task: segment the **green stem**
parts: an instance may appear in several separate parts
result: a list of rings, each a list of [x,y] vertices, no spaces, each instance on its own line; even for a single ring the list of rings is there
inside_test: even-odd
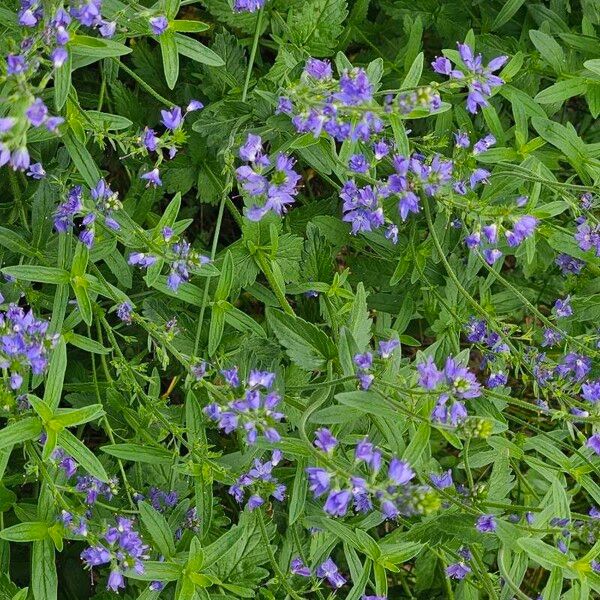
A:
[[[252,70],[258,46],[263,17],[263,9],[261,8],[258,12],[256,22],[253,43],[247,69],[245,81],[241,99],[243,103],[246,101]]]
[[[259,524],[262,539],[272,567],[278,578],[289,595],[296,600],[304,600],[294,590],[289,583],[286,576],[281,570],[276,560],[271,548],[269,539],[264,520],[263,512],[260,509],[256,511],[258,515],[257,519]]]
[[[208,279],[205,283],[202,302],[196,326],[196,331],[194,347],[194,356],[197,356],[200,340],[203,321],[208,300],[209,286]],[[213,237],[210,257],[212,262],[215,259],[219,236],[223,217],[224,209],[228,195],[224,193],[220,203]]]
[[[276,296],[282,309],[287,313],[291,315],[295,315],[294,311],[285,296],[285,294],[275,277],[271,268],[269,261],[262,252],[258,251],[254,256],[266,278],[272,290]]]
[[[115,60],[119,66],[145,90],[153,97],[164,105],[168,107],[173,107],[176,105],[169,100],[165,98],[158,93],[147,83],[132,70],[123,63],[119,59],[115,58]]]

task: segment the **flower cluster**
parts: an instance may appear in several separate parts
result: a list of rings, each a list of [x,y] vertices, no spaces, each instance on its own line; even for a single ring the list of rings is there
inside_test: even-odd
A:
[[[327,581],[333,588],[338,589],[342,587],[347,581],[341,574],[337,566],[329,556],[323,563],[319,564],[314,571],[314,575],[320,579],[326,579]],[[298,575],[302,577],[311,577],[313,574],[310,568],[306,566],[300,557],[294,557],[290,564],[290,572],[295,575]]]
[[[353,357],[353,361],[358,369],[357,376],[361,389],[366,390],[370,387],[374,379],[374,375],[370,371],[373,365],[373,354],[370,352],[366,352],[361,354],[357,354]],[[400,343],[398,339],[391,339],[386,341],[380,341],[378,349],[378,355],[381,359],[386,360],[391,356],[395,349],[399,347]]]
[[[177,155],[178,147],[185,139],[182,129],[185,118],[189,113],[197,111],[203,108],[203,103],[198,100],[191,100],[184,113],[179,106],[175,106],[170,109],[161,110],[161,123],[166,129],[160,137],[154,129],[146,127],[137,139],[141,153],[157,153],[157,159],[151,169],[141,174],[140,179],[147,181],[147,186],[162,186],[159,167],[163,160],[172,159]],[[155,34],[161,35],[156,31],[162,27],[162,21],[155,21],[151,18],[150,22]],[[166,19],[165,17],[155,17],[154,19]],[[166,149],[166,154],[162,151]]]
[[[133,570],[139,574],[144,574],[144,566],[143,561],[150,557],[146,553],[149,547],[144,543],[138,532],[133,529],[133,521],[123,517],[117,517],[115,525],[107,528],[104,534],[102,543],[87,548],[80,555],[85,564],[89,568],[106,564],[110,564],[110,572],[106,588],[116,592],[125,587],[125,579],[124,574],[126,570]]]
[[[409,92],[401,92],[396,97],[387,95],[383,106],[375,102],[373,95],[374,86],[365,70],[361,68],[355,68],[343,71],[338,79],[333,78],[333,70],[330,61],[308,58],[302,78],[298,85],[287,90],[287,95],[280,97],[277,112],[291,115],[296,130],[301,133],[311,133],[316,137],[324,133],[337,141],[352,140],[368,141],[381,132],[384,126],[382,116],[395,112],[408,115],[414,111],[435,111],[442,105],[439,94],[430,87],[425,87]]]
[[[286,485],[279,483],[272,473],[273,468],[282,460],[282,453],[278,450],[274,450],[269,461],[263,462],[258,458],[254,460],[253,465],[247,472],[240,475],[235,484],[229,488],[229,492],[235,499],[238,503],[243,504],[246,494],[248,494],[248,499],[246,505],[249,510],[252,511],[265,503],[270,496],[279,501],[283,501],[285,497]]]
[[[596,256],[600,257],[600,224],[591,225],[588,221],[582,218],[578,224],[577,228],[577,232],[574,237],[579,247],[582,251],[587,251],[594,249]]]
[[[484,258],[488,264],[492,265],[503,256],[503,253],[498,247],[500,240],[499,235],[502,225],[496,223],[492,223],[482,227],[481,230],[477,230],[465,237],[465,243],[470,250],[480,249]],[[522,215],[513,221],[511,228],[504,227],[504,234],[506,243],[509,248],[515,248],[522,244],[525,240],[533,235],[537,226],[538,222],[536,218],[530,215]],[[527,197],[519,197],[517,200],[517,207],[523,206],[527,201]]]
[[[354,454],[353,472],[347,475],[324,467],[308,467],[306,471],[310,490],[316,499],[327,494],[324,505],[324,511],[332,516],[345,516],[351,504],[356,512],[367,513],[377,508],[389,519],[393,519],[401,515],[427,514],[439,508],[439,499],[435,491],[428,487],[411,484],[416,474],[408,463],[396,457],[392,457],[386,466],[384,462],[383,452],[366,438],[357,444]],[[315,446],[327,455],[331,455],[339,443],[328,429],[323,428],[316,431]]]
[[[276,390],[272,389],[275,382],[275,373],[252,370],[245,382],[240,382],[236,366],[232,369],[222,371],[229,388],[238,397],[230,401],[224,406],[214,402],[204,407],[204,413],[212,420],[227,434],[237,430],[244,431],[246,442],[251,445],[255,443],[259,435],[263,435],[269,442],[278,442],[281,437],[274,425],[284,419],[284,414],[275,410],[282,399]]]
[[[77,478],[77,482],[75,488],[76,491],[85,494],[85,501],[87,505],[94,505],[100,496],[104,497],[107,500],[111,500],[118,491],[118,482],[116,478],[112,478],[106,483],[105,483],[90,475],[86,475]]]
[[[9,383],[13,390],[19,389],[23,383],[24,377],[30,370],[35,375],[42,375],[47,368],[50,352],[56,345],[59,336],[48,334],[49,321],[36,319],[32,310],[27,311],[12,303],[5,312],[0,312],[0,367],[7,370],[10,378]]]
[[[270,211],[280,216],[285,213],[294,200],[298,192],[297,185],[301,177],[293,169],[295,162],[290,156],[280,153],[276,157],[273,162],[263,151],[262,137],[253,134],[249,134],[246,141],[239,149],[239,157],[248,164],[236,168],[236,177],[242,189],[252,200],[261,201],[262,205],[254,204],[247,210],[246,216],[252,221],[259,221]]]
[[[120,225],[114,218],[113,213],[121,209],[122,205],[119,199],[118,192],[113,191],[103,178],[90,191],[90,196],[93,208],[84,207],[82,186],[74,186],[69,192],[66,201],[59,205],[54,215],[54,227],[58,233],[66,233],[74,226],[76,218],[80,218],[79,225],[79,240],[88,248],[93,247],[95,236],[95,229],[94,225],[98,216],[102,217],[104,225],[114,231],[120,230]]]
[[[192,274],[198,270],[204,265],[210,262],[209,258],[192,249],[190,244],[185,240],[173,240],[174,232],[170,227],[165,227],[162,232],[162,236],[164,241],[168,246],[167,256],[162,260],[167,260],[169,265],[169,274],[167,277],[167,286],[176,293],[182,283],[188,282]],[[150,253],[136,252],[129,255],[128,263],[142,268],[147,268],[155,264],[160,259],[157,255]],[[130,314],[130,311],[126,311],[125,315]]]
[[[504,81],[493,73],[499,70],[508,60],[508,56],[500,56],[490,61],[487,66],[484,66],[481,54],[475,55],[472,48],[467,44],[458,43],[458,50],[460,58],[465,68],[464,71],[456,68],[448,58],[438,56],[432,64],[433,69],[437,73],[449,76],[451,79],[468,88],[468,93],[466,105],[468,111],[473,114],[477,113],[479,108],[488,106],[488,99],[492,93],[492,89],[501,85]]]
[[[253,13],[261,9],[265,4],[265,0],[234,0],[234,5],[233,7],[235,12],[244,12]]]
[[[467,410],[463,401],[467,399],[479,397],[481,393],[481,387],[474,374],[467,368],[459,364],[455,359],[448,357],[443,370],[439,370],[430,355],[426,361],[418,364],[417,368],[419,375],[418,385],[426,390],[437,391],[441,392],[431,416],[435,422],[455,427],[465,421],[467,417]]]

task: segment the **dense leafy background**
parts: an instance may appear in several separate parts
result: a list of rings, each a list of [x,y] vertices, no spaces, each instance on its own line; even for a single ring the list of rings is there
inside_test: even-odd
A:
[[[67,64],[54,71],[46,65],[20,87],[1,74],[1,117],[18,112],[19,101],[40,93],[52,113],[65,117],[57,135],[30,128],[27,141],[33,159],[42,163],[47,175],[38,181],[6,166],[0,170],[0,262],[7,279],[0,284],[4,302],[32,308],[59,336],[46,376],[28,377],[18,394],[35,394],[28,405],[11,390],[5,368],[0,436],[0,598],[106,600],[107,567],[84,571],[80,557],[87,540],[59,524],[63,509],[83,516],[86,504],[38,440],[42,429],[57,431],[54,441],[78,462],[80,475],[119,479],[119,491],[90,510],[89,527],[95,536],[116,513],[132,516],[150,550],[144,577],[130,572],[124,598],[326,598],[334,591],[320,579],[290,575],[290,560],[300,554],[312,569],[331,556],[348,581],[335,596],[354,600],[365,594],[401,598],[591,598],[600,595],[600,577],[590,566],[600,552],[589,508],[600,504],[599,457],[585,445],[598,423],[597,405],[581,403],[581,381],[563,380],[544,387],[536,376],[543,328],[554,322],[554,300],[570,295],[574,315],[559,324],[567,337],[547,352],[553,366],[571,351],[591,357],[590,381],[598,377],[599,257],[580,248],[573,237],[581,214],[595,224],[596,196],[584,212],[579,197],[599,191],[600,167],[600,6],[596,0],[485,0],[268,0],[260,13],[235,12],[226,0],[141,3],[103,0],[101,16],[118,24],[114,37],[105,40],[93,29],[72,30]],[[340,188],[348,178],[347,147],[297,132],[286,114],[275,114],[277,98],[298,83],[308,57],[329,58],[340,74],[349,64],[365,68],[382,94],[442,81],[428,66],[435,57],[466,40],[488,59],[504,54],[511,57],[487,109],[469,115],[460,89],[443,89],[447,111],[399,120],[387,132],[401,144],[410,129],[411,150],[451,155],[455,130],[468,131],[474,141],[491,131],[498,143],[476,160],[493,175],[462,203],[432,202],[400,226],[397,246],[378,232],[354,235],[341,219]],[[456,486],[443,492],[438,510],[387,521],[379,511],[331,518],[307,489],[306,467],[322,460],[312,444],[316,427],[328,426],[343,444],[335,459],[341,470],[352,467],[352,447],[367,435],[386,452],[408,459],[424,485],[431,474],[451,469]],[[453,354],[478,373],[483,348],[466,341],[465,326],[473,315],[511,342],[503,363],[510,381],[469,403],[469,412],[490,435],[474,435],[438,426],[429,419],[434,401],[417,388],[415,364],[432,355],[440,367]],[[284,415],[280,444],[246,445],[243,434],[224,435],[201,411],[220,394],[219,368],[275,371]],[[258,223],[248,221],[235,175],[239,149],[249,132],[262,136],[271,153],[290,151],[303,178],[297,201],[284,219],[271,214]],[[103,176],[122,201],[119,232],[97,226],[94,246],[88,251],[73,230],[60,236],[52,226],[55,212],[75,184],[92,189]],[[491,219],[511,220],[520,195],[538,221],[537,233],[490,268],[464,246],[465,234]],[[126,262],[131,252],[155,249],[166,225],[212,259],[174,293],[158,268],[141,271]],[[269,500],[256,511],[240,508],[227,489],[257,456],[267,460],[274,446],[284,451],[276,477],[288,487],[285,501]],[[136,141],[146,126],[160,129],[161,110],[200,99],[205,108],[188,114],[173,140],[178,154],[160,164],[161,187],[147,187],[139,176],[153,166]],[[376,368],[374,389],[359,391],[352,356],[393,337],[401,341],[401,348]],[[1,54],[14,53],[27,33],[17,24],[18,4],[0,2]],[[177,506],[159,511],[135,500],[153,486],[179,494]],[[471,549],[470,574],[458,583],[445,574],[462,546]],[[561,252],[585,261],[580,275],[563,276],[554,261]],[[161,13],[183,24],[152,36],[147,19]],[[474,523],[483,512],[498,517],[496,533],[480,533]],[[133,324],[121,323],[114,308],[127,300],[136,309]],[[198,383],[189,371],[200,359],[208,362],[208,375]],[[196,507],[197,523],[180,535],[187,513]],[[162,592],[148,589],[152,580],[170,582]],[[587,418],[571,412],[584,406]]]

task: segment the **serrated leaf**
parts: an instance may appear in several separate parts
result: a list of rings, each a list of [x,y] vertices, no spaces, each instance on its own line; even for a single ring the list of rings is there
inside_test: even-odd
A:
[[[297,366],[309,370],[323,369],[328,361],[336,356],[336,349],[327,335],[315,325],[295,316],[289,315],[278,310],[268,309],[267,314],[268,323],[273,330],[280,344],[284,346],[289,357]]]

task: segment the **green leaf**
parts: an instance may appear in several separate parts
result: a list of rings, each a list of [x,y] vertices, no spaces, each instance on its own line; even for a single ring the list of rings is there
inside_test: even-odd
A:
[[[413,62],[400,87],[400,90],[402,90],[416,87],[419,84],[423,70],[424,59],[424,55],[421,51],[416,57]]]
[[[58,112],[62,109],[66,102],[71,85],[72,61],[72,54],[68,52],[68,58],[61,67],[55,69],[54,84],[54,102],[55,108]]]
[[[173,535],[164,516],[143,500],[138,505],[141,519],[144,526],[156,544],[161,554],[168,558],[175,554],[175,547],[173,539]]]
[[[359,349],[363,350],[367,347],[371,338],[371,332],[372,320],[369,316],[366,297],[367,297],[363,283],[359,282],[357,286],[356,292],[349,318],[348,327]]]
[[[348,13],[346,0],[307,0],[297,4],[290,10],[287,21],[288,35],[292,42],[306,51],[309,55],[319,57],[330,56],[334,51],[337,45],[337,40],[343,30],[343,23]]]
[[[60,432],[58,438],[59,445],[80,464],[83,469],[93,476],[104,482],[108,482],[109,478],[104,468],[94,453],[77,438],[66,429]]]
[[[335,399],[343,405],[358,409],[363,412],[391,419],[398,420],[398,413],[384,404],[383,400],[379,395],[374,392],[364,391],[353,391],[335,394]]]
[[[214,301],[217,302],[221,300],[227,300],[231,291],[233,280],[233,276],[234,266],[231,252],[227,251],[221,269],[221,273],[214,296]]]
[[[48,524],[45,522],[23,522],[1,530],[0,531],[0,538],[12,542],[27,542],[44,539],[47,535],[48,531]]]
[[[194,33],[202,32],[211,29],[209,25],[200,21],[184,20],[176,20],[171,23],[171,27],[173,31],[179,32]]]
[[[66,372],[67,362],[66,344],[64,339],[60,338],[52,353],[45,384],[43,399],[53,412],[59,405],[61,397],[65,372]]]
[[[127,578],[144,581],[150,581],[157,580],[165,582],[178,580],[182,576],[183,566],[173,562],[144,561],[144,573],[139,573],[132,569],[125,572]]]
[[[491,29],[496,30],[498,29],[508,22],[518,11],[523,4],[524,4],[525,0],[507,0],[502,8],[498,13],[493,21]]]
[[[42,540],[33,542],[31,558],[31,587],[33,594],[34,600],[56,600],[57,596],[58,580],[56,568],[55,553],[55,548],[52,540],[48,536]]]
[[[565,58],[563,50],[557,42],[549,35],[538,30],[529,30],[529,37],[539,52],[543,60],[547,62],[557,74],[560,74],[565,66]]]
[[[104,452],[119,459],[150,464],[173,465],[173,454],[161,446],[140,445],[132,443],[121,443],[102,446],[100,449]]]
[[[100,172],[87,148],[75,137],[72,130],[70,130],[60,138],[67,149],[73,163],[83,178],[87,186],[91,188],[95,187],[98,182],[101,178]]]
[[[260,337],[266,337],[266,333],[260,324],[256,322],[253,318],[240,310],[229,303],[226,303],[226,309],[224,313],[225,322],[241,332],[250,332]]]
[[[179,75],[179,58],[177,45],[174,32],[167,29],[159,38],[159,41],[161,49],[163,66],[165,78],[169,89],[174,89]]]
[[[429,443],[431,428],[428,422],[422,422],[419,426],[415,435],[410,442],[403,454],[402,458],[407,461],[411,465],[416,465],[421,458],[424,452],[429,449]]]
[[[119,42],[113,40],[97,37],[76,34],[71,37],[66,47],[72,52],[74,56],[80,56],[90,58],[94,61],[106,58],[123,56],[132,52],[132,49]]]
[[[55,285],[69,283],[70,279],[69,273],[63,269],[52,267],[46,267],[35,265],[19,265],[21,266],[5,267],[0,271],[4,274],[13,277],[19,280],[42,283],[55,284]]]
[[[212,358],[220,343],[224,329],[225,321],[225,309],[217,304],[213,304],[211,311],[211,317],[208,341],[208,353]]]
[[[547,544],[539,539],[529,538],[522,538],[517,540],[517,544],[526,552],[530,559],[534,561],[547,570],[551,570],[555,567],[561,568],[565,574],[575,577],[577,576],[576,572],[570,567],[570,559],[556,548]]]
[[[78,425],[87,423],[98,419],[104,415],[104,410],[102,404],[94,404],[85,407],[74,409],[59,409],[56,411],[52,420],[62,427],[72,427]]]
[[[587,90],[588,86],[586,82],[583,78],[574,78],[566,80],[560,81],[539,92],[533,100],[541,104],[562,103],[566,100],[572,97],[585,94]]]
[[[600,75],[600,59],[591,59],[593,60],[588,60],[583,63],[584,67],[589,70],[598,75]]]
[[[323,369],[329,359],[334,358],[337,353],[335,347],[327,335],[315,325],[295,316],[289,315],[277,310],[267,309],[267,321],[274,332],[280,344],[284,346],[289,357],[297,366],[309,370]]]
[[[24,419],[6,426],[0,432],[0,449],[8,448],[23,442],[38,438],[42,430],[42,425],[40,419],[36,417],[28,417]]]
[[[91,326],[93,319],[93,313],[92,304],[87,287],[87,282],[83,277],[78,277],[73,280],[72,286],[80,313],[83,320],[87,325]]]
[[[37,253],[24,238],[15,231],[0,226],[0,245],[17,254],[31,257],[35,257]]]
[[[210,49],[196,40],[184,35],[175,32],[175,39],[178,53],[202,64],[215,67],[221,67],[225,65],[224,61],[220,56]]]

